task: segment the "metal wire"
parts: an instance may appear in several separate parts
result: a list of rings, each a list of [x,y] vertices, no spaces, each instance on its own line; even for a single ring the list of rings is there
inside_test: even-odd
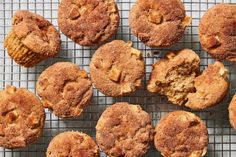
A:
[[[46,123],[43,136],[34,144],[30,145],[26,148],[16,150],[0,149],[0,157],[38,157],[45,156],[45,152],[49,142],[55,135],[66,130],[76,130],[84,132],[95,138],[95,125],[100,115],[108,105],[121,101],[126,101],[135,104],[140,104],[152,117],[154,127],[164,114],[177,109],[189,110],[189,109],[172,105],[168,103],[166,97],[147,92],[146,87],[146,83],[149,77],[151,70],[151,65],[167,51],[171,49],[191,48],[201,56],[201,68],[204,69],[208,64],[213,62],[214,60],[202,50],[200,45],[197,31],[200,18],[206,10],[217,3],[236,3],[236,0],[183,0],[187,14],[192,17],[192,25],[187,28],[184,38],[173,47],[166,49],[151,49],[140,42],[136,37],[132,35],[128,23],[128,19],[129,11],[136,0],[117,0],[117,4],[120,11],[120,27],[115,39],[129,40],[133,41],[133,46],[143,51],[146,65],[146,74],[143,81],[143,88],[131,95],[126,97],[118,98],[106,97],[95,89],[92,103],[83,113],[79,118],[63,120],[46,111]],[[37,13],[43,16],[54,24],[58,29],[57,22],[58,0],[0,0],[0,90],[9,84],[19,87],[24,87],[35,92],[35,84],[40,73],[50,65],[59,61],[70,61],[77,64],[82,68],[89,72],[89,64],[95,48],[82,47],[76,44],[61,34],[62,44],[62,49],[59,57],[47,60],[33,68],[28,69],[19,66],[13,61],[9,57],[3,46],[3,42],[6,35],[11,29],[11,18],[15,10],[29,10]],[[231,83],[229,93],[223,102],[215,107],[199,112],[194,112],[204,120],[208,128],[209,136],[209,143],[207,156],[213,157],[232,157],[236,156],[236,132],[230,126],[228,119],[228,113],[227,109],[229,102],[236,90],[236,75],[236,64],[225,62],[226,67],[229,69],[230,73],[229,79]],[[152,147],[146,156],[151,157],[162,156]],[[103,152],[100,156],[106,156]]]

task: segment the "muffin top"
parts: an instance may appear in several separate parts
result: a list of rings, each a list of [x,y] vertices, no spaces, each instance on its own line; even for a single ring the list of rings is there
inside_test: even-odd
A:
[[[49,57],[54,56],[57,54],[60,49],[60,36],[59,34],[52,24],[47,20],[41,16],[37,14],[25,10],[21,10],[16,12],[15,12],[12,23],[13,27],[13,30],[16,35],[25,46],[32,51]]]
[[[139,87],[141,86],[141,80],[144,73],[145,68],[144,61],[142,57],[142,53],[136,49],[131,47],[132,43],[130,42],[125,43],[124,41],[120,40],[115,40],[102,46],[95,52],[92,58],[90,65],[90,69],[91,79],[94,84],[94,86],[106,95],[111,96],[123,96],[135,91]]]
[[[13,86],[7,86],[5,90],[0,90],[0,100],[1,98],[0,105],[0,146],[6,148],[12,149],[17,148],[22,148],[31,143],[37,140],[41,134],[44,126],[45,114],[43,106],[39,100],[34,94],[23,88],[17,88]]]
[[[83,133],[77,132],[67,131],[69,132],[64,132],[59,134],[53,138],[49,145],[47,149],[46,157],[99,157],[99,150],[96,144],[93,139],[89,136]]]
[[[129,24],[133,33],[143,42],[148,46],[153,47],[164,47],[172,45],[181,39],[184,33],[185,28],[191,23],[191,18],[185,15],[185,11],[184,6],[180,0],[138,0],[136,4],[132,8],[130,12],[129,19]]]
[[[92,84],[85,71],[80,69],[77,65],[69,62],[58,62],[49,67],[40,74],[36,87],[38,95],[42,98],[42,100],[44,107],[48,108],[56,115],[63,118],[76,117],[80,115],[83,110],[89,103],[91,99],[92,95]]]
[[[206,51],[215,58],[221,60],[236,61],[236,51],[235,53],[236,45],[236,5],[228,4],[217,4],[208,10],[203,16],[200,23],[199,27],[199,31],[200,41],[203,49]]]
[[[116,33],[119,23],[119,17],[118,10],[116,4],[114,0],[61,0],[59,7],[58,14],[58,24],[61,30],[64,34],[75,42],[81,45],[86,46],[91,46],[95,45],[100,44],[106,41],[110,38]]]
[[[201,157],[205,155],[207,151],[208,139],[208,133],[207,129],[205,125],[201,120],[201,119],[192,113],[185,111],[175,111],[167,114],[163,117],[162,117],[160,121],[157,125],[155,130],[156,132],[154,139],[154,142],[156,147],[161,153],[164,157],[178,157]]]
[[[228,91],[229,86],[228,79],[228,71],[221,62],[216,61],[214,64],[210,64],[203,72],[202,74],[195,78],[194,82],[194,86],[196,90],[195,92],[191,93],[189,93],[187,97],[188,99],[187,103],[184,105],[191,108],[192,109],[199,110],[214,106],[220,102],[226,95]]]
[[[151,124],[151,120],[150,116],[137,105],[131,105],[122,101],[121,103],[117,103],[107,108],[102,114],[96,126],[96,137],[98,145],[108,156],[113,157],[140,157],[144,155],[148,149],[150,144],[153,139],[153,128]]]
[[[231,126],[236,130],[236,94],[235,94],[232,99],[228,108],[229,112],[229,118]]]

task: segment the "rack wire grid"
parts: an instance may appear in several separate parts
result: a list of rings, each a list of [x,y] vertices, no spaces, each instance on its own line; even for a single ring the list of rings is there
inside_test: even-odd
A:
[[[151,65],[169,50],[173,50],[185,48],[193,49],[201,58],[201,69],[207,68],[205,67],[214,61],[208,54],[201,49],[198,36],[198,27],[200,19],[206,10],[217,3],[236,3],[236,0],[183,0],[187,15],[192,16],[192,24],[187,28],[183,39],[173,46],[167,49],[153,49],[146,46],[132,34],[128,24],[128,19],[129,11],[136,0],[117,0],[120,16],[120,24],[118,32],[114,39],[121,39],[126,41],[131,40],[134,47],[140,49],[143,53],[146,65],[146,73],[143,80],[142,88],[129,96],[117,98],[107,97],[94,88],[93,92],[94,94],[91,104],[82,114],[79,118],[73,119],[61,119],[55,116],[46,109],[46,121],[43,136],[35,143],[30,145],[23,149],[12,150],[0,148],[0,157],[39,157],[44,156],[48,145],[51,139],[58,133],[68,130],[76,130],[84,132],[95,138],[95,126],[99,117],[106,107],[116,102],[124,101],[134,104],[138,104],[151,115],[154,127],[163,115],[171,111],[179,109],[190,110],[187,108],[173,105],[168,102],[165,96],[161,96],[147,92],[146,85],[148,79],[151,71]],[[61,34],[62,46],[59,57],[50,59],[32,68],[25,68],[18,65],[9,57],[3,45],[4,40],[11,27],[11,18],[16,10],[30,10],[43,16],[54,24],[58,29],[57,20],[57,16],[59,0],[0,0],[0,89],[4,89],[9,84],[19,87],[24,87],[35,93],[35,85],[38,77],[43,70],[54,63],[60,61],[69,61],[77,64],[82,68],[89,72],[89,64],[92,56],[96,48],[82,47],[76,44]],[[208,152],[206,156],[215,157],[236,157],[236,133],[229,124],[227,107],[236,89],[236,74],[236,64],[231,62],[223,62],[229,71],[230,89],[227,96],[224,101],[215,107],[194,113],[201,117],[207,126],[209,134],[209,139]],[[153,145],[145,156],[151,157],[162,156],[155,149]],[[105,153],[101,153],[101,157],[105,157]]]

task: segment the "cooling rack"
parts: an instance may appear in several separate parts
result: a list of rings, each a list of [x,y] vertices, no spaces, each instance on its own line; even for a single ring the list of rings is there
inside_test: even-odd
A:
[[[201,49],[198,36],[198,26],[200,18],[208,8],[218,3],[236,3],[236,0],[183,0],[187,14],[192,17],[192,25],[187,28],[183,39],[175,45],[167,49],[151,49],[140,42],[136,37],[132,35],[128,23],[128,19],[129,11],[136,0],[117,0],[120,16],[120,26],[117,34],[114,38],[128,41],[129,40],[133,41],[133,46],[143,51],[143,55],[146,63],[146,73],[143,80],[142,88],[130,96],[118,98],[107,97],[95,89],[93,91],[94,95],[91,104],[83,113],[79,118],[63,120],[55,116],[46,110],[46,122],[43,136],[34,144],[30,145],[26,148],[22,149],[12,150],[0,148],[0,157],[41,157],[45,156],[45,152],[49,142],[58,133],[68,130],[76,130],[84,132],[95,138],[95,126],[100,115],[104,111],[107,106],[117,102],[126,101],[134,104],[138,104],[151,115],[154,127],[163,115],[171,111],[179,109],[189,110],[187,108],[171,105],[164,96],[148,93],[145,87],[151,71],[151,65],[169,50],[185,48],[193,49],[201,58],[201,69],[204,69],[209,64],[215,61]],[[29,89],[30,91],[35,92],[35,85],[38,77],[43,70],[54,63],[60,61],[69,61],[77,64],[82,68],[89,72],[89,64],[92,56],[96,48],[82,47],[76,44],[61,34],[62,44],[62,49],[58,57],[45,61],[33,68],[26,68],[18,66],[15,62],[11,60],[3,46],[3,42],[6,35],[11,29],[11,17],[16,10],[29,10],[37,13],[43,16],[54,24],[58,29],[57,20],[57,15],[59,0],[0,0],[0,89],[2,89],[7,85],[11,84],[17,87],[24,87]],[[227,96],[224,101],[215,107],[199,112],[193,112],[201,117],[207,125],[209,134],[209,139],[208,152],[206,156],[213,157],[236,157],[236,132],[230,126],[228,119],[228,113],[227,108],[230,101],[236,90],[236,63],[224,62],[225,65],[229,71],[230,89]],[[152,146],[146,156],[151,157],[162,156]],[[105,157],[105,153],[101,153],[101,157]]]

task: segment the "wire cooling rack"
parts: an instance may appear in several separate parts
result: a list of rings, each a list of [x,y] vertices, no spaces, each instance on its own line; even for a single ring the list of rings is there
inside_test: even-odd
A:
[[[129,11],[136,0],[117,0],[117,4],[119,9],[121,18],[119,30],[117,34],[114,38],[116,39],[129,40],[133,41],[133,46],[143,51],[146,65],[146,74],[143,80],[143,87],[132,95],[126,97],[118,98],[107,97],[95,89],[91,105],[87,108],[79,118],[63,120],[46,111],[46,122],[43,136],[35,143],[23,149],[11,150],[0,148],[0,157],[41,157],[45,156],[45,152],[49,142],[58,133],[68,130],[76,130],[84,132],[95,138],[95,126],[100,115],[104,111],[107,106],[116,102],[125,101],[135,104],[139,104],[151,115],[154,127],[161,117],[161,116],[171,111],[179,109],[189,110],[189,109],[169,104],[164,96],[160,96],[147,92],[146,85],[148,79],[151,71],[151,65],[158,59],[164,55],[167,50],[174,49],[189,48],[198,53],[201,58],[201,68],[203,69],[209,64],[215,61],[201,49],[198,36],[198,26],[200,18],[206,10],[217,3],[236,3],[236,0],[183,0],[187,14],[192,17],[192,25],[187,28],[184,38],[173,47],[166,49],[151,49],[140,42],[136,37],[132,35],[128,23],[128,19]],[[58,0],[0,0],[0,89],[2,89],[7,85],[11,84],[20,87],[24,87],[35,93],[35,85],[38,77],[43,70],[54,63],[60,61],[69,61],[77,64],[82,68],[89,72],[89,65],[92,55],[96,49],[94,48],[82,47],[76,44],[61,34],[62,44],[62,48],[59,57],[47,60],[33,68],[28,69],[17,65],[8,55],[3,46],[3,42],[6,35],[11,30],[11,17],[16,10],[29,10],[37,13],[43,16],[54,24],[58,29],[57,22]],[[230,126],[228,119],[228,114],[227,107],[232,97],[236,90],[236,63],[224,62],[229,71],[230,89],[228,94],[222,103],[212,108],[199,112],[194,112],[204,120],[208,128],[209,136],[209,143],[207,156],[214,157],[236,157],[236,132]],[[152,146],[146,156],[151,157],[161,156]],[[101,157],[105,157],[105,153],[101,153]]]

